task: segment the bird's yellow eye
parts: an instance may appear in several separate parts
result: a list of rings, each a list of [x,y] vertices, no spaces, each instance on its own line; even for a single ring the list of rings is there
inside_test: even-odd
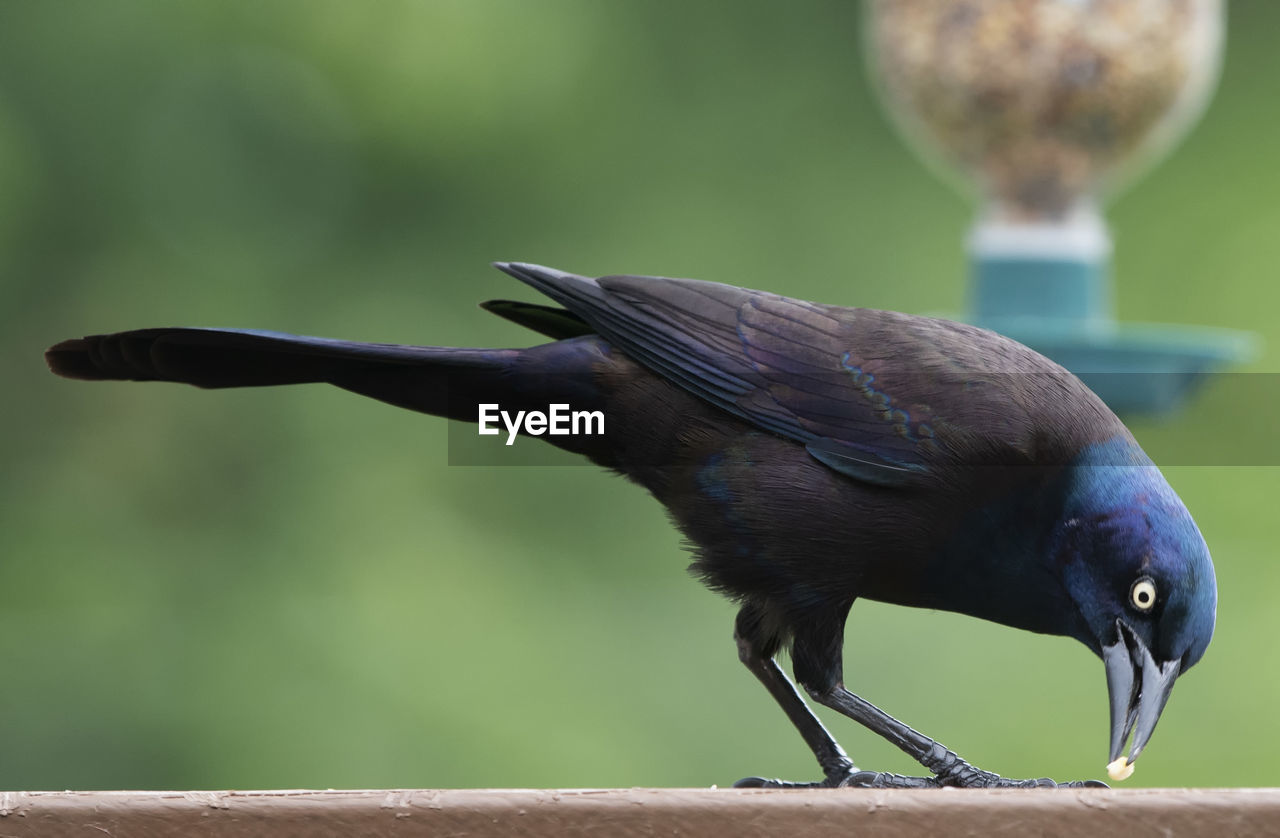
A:
[[[1139,611],[1148,612],[1155,606],[1157,592],[1154,582],[1150,577],[1143,577],[1134,582],[1130,591],[1130,601],[1132,606]]]

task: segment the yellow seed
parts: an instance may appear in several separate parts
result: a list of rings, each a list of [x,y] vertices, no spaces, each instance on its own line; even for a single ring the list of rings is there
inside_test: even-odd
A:
[[[1115,781],[1122,781],[1130,777],[1134,771],[1134,764],[1127,761],[1126,756],[1122,756],[1107,765],[1107,772],[1109,777]]]

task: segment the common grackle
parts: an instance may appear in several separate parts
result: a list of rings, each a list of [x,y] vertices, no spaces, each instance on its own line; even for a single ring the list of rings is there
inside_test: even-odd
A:
[[[1208,549],[1189,512],[1117,417],[1076,378],[1040,354],[1002,336],[964,324],[891,312],[821,305],[709,282],[630,276],[591,279],[529,264],[498,262],[497,267],[542,292],[563,308],[505,301],[486,302],[485,308],[554,339],[532,348],[487,350],[358,343],[259,331],[159,328],[67,340],[47,350],[51,370],[68,378],[177,381],[208,388],[324,382],[405,408],[475,422],[482,402],[518,412],[560,404],[605,414],[605,434],[543,437],[633,479],[660,500],[697,551],[693,567],[706,584],[739,603],[735,632],[739,657],[777,701],[817,757],[824,779],[807,784],[748,777],[747,786],[1053,786],[1052,780],[1010,780],[977,768],[844,688],[842,668],[843,624],[855,598],[959,612],[1031,631],[1075,637],[1103,658],[1110,701],[1110,773],[1123,777],[1149,740],[1176,678],[1201,658],[1215,628],[1216,584]],[[796,680],[812,698],[875,731],[920,762],[931,774],[915,777],[859,770],[818,720],[774,659],[789,647]]]

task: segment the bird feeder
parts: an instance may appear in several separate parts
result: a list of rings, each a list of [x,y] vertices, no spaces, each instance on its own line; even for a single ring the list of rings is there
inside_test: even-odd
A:
[[[866,25],[872,62],[889,113],[922,156],[947,172],[956,171],[981,204],[968,244],[971,263],[970,309],[964,319],[1022,341],[1077,373],[1118,413],[1163,412],[1179,406],[1205,374],[1253,355],[1251,334],[1211,328],[1117,322],[1113,309],[1110,268],[1111,240],[1100,210],[1104,198],[1171,147],[1204,110],[1219,72],[1223,34],[1222,0],[866,0]]]

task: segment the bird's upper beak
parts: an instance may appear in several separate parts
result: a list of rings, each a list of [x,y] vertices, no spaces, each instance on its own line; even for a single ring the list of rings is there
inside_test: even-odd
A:
[[[1102,648],[1111,710],[1111,729],[1109,759],[1115,765],[1132,730],[1135,736],[1126,762],[1132,765],[1149,740],[1180,671],[1180,660],[1157,663],[1140,637],[1122,620],[1117,620],[1117,641]]]

